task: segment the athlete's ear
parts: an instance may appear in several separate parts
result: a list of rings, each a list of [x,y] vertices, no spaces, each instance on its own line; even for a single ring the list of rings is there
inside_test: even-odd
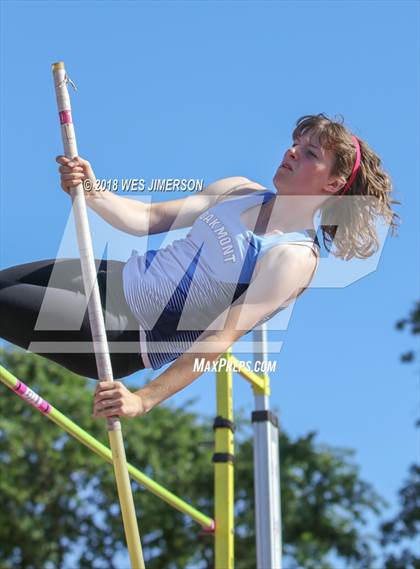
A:
[[[341,177],[335,177],[330,179],[328,183],[323,189],[327,192],[331,194],[335,194],[336,193],[345,186],[346,182],[346,180],[344,177],[340,176]]]

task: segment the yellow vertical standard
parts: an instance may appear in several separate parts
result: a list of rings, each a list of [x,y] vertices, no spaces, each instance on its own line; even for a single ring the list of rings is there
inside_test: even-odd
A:
[[[215,511],[214,515],[215,523],[215,569],[233,569],[234,563],[234,434],[232,391],[232,371],[225,367],[216,371],[217,407],[217,416],[214,422],[215,436],[215,452],[213,459],[215,470]],[[230,349],[222,357],[229,363]]]

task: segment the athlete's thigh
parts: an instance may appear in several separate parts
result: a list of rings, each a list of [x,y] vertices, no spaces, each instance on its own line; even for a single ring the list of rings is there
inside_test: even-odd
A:
[[[46,287],[50,284],[53,271],[54,270],[56,274],[56,281],[64,285],[71,279],[81,274],[80,259],[45,259],[21,264],[6,268],[0,271],[0,280],[12,282],[29,284]],[[59,285],[57,288],[67,288]]]
[[[29,337],[38,331],[48,332],[65,331],[79,332],[83,330],[83,334],[87,333],[86,318],[86,309],[87,305],[86,298],[83,293],[18,282],[13,282],[0,280],[0,305],[2,316],[2,320],[5,330],[15,329],[22,332],[25,337]]]
[[[75,292],[84,292],[84,289],[81,266],[81,262],[79,258],[63,258],[61,259],[51,259],[35,261],[6,268],[0,271],[0,280],[5,281],[28,284],[44,287],[48,287],[67,290]],[[95,260],[96,268],[102,270],[106,269],[106,261]]]

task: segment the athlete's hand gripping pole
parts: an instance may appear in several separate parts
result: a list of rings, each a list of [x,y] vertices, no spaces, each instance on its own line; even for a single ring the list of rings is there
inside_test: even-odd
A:
[[[83,188],[81,184],[70,191],[71,195],[77,235],[85,293],[89,299],[88,310],[97,367],[100,380],[114,381],[100,298],[96,277],[96,270]],[[144,569],[144,562],[128,472],[120,421],[116,418],[107,419],[107,425],[124,528],[132,569]],[[70,98],[68,92],[67,83],[71,82],[66,73],[64,62],[52,63],[52,67],[65,156],[71,159],[78,155],[74,126],[72,122]]]

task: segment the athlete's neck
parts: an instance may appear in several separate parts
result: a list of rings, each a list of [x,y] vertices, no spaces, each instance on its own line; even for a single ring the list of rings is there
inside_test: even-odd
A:
[[[262,209],[262,222],[266,227],[266,232],[279,231],[284,233],[288,233],[296,231],[311,230],[315,231],[313,220],[316,210],[316,198],[311,200],[311,196],[284,196],[274,195],[273,198],[263,204]]]

